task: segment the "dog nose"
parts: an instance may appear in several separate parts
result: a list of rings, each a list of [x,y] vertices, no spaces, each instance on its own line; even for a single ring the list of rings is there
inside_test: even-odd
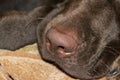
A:
[[[46,46],[48,50],[49,51],[55,54],[56,55],[60,56],[58,57],[63,57],[63,58],[72,56],[74,54],[78,44],[77,43],[77,42],[74,38],[74,36],[77,36],[69,32],[65,33],[60,32],[55,29],[50,29],[47,34]]]

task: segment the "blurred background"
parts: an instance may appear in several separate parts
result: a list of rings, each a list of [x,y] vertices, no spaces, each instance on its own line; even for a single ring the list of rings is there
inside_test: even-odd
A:
[[[0,0],[0,12],[4,12],[13,10],[22,11],[29,11],[36,7],[40,6],[41,5],[45,5],[43,4],[48,5],[52,5],[62,1],[64,0]]]

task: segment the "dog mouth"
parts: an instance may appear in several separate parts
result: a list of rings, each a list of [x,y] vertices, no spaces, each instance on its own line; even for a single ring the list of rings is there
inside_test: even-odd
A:
[[[88,70],[88,75],[94,78],[94,79],[97,78],[95,79],[100,78],[106,75],[110,72],[110,68],[107,66],[110,66],[105,63],[104,62],[102,59],[98,59],[100,60],[96,61],[96,63],[91,65]]]
[[[90,65],[88,65],[90,60],[90,56],[91,58],[93,54],[90,53],[89,55],[84,55],[88,58],[86,59],[84,58],[80,59],[79,56],[84,54],[82,52],[76,51],[77,50],[81,48],[79,47],[80,48],[76,48],[77,44],[76,41],[77,41],[75,36],[75,38],[71,38],[71,37],[65,35],[65,37],[61,34],[57,33],[59,34],[59,36],[56,34],[55,35],[53,34],[56,32],[53,32],[57,30],[52,29],[53,33],[50,34],[50,35],[44,37],[41,53],[42,53],[43,59],[45,59],[45,60],[53,62],[58,67],[66,73],[71,76],[77,78],[86,80],[91,79],[97,79],[103,77],[109,73],[110,73],[110,67],[107,66],[110,66],[112,62],[113,62],[112,59],[111,59],[110,63],[106,63],[109,62],[107,59],[108,57],[113,58],[113,55],[109,55],[109,53],[106,53],[98,58],[96,61],[94,58],[94,63],[90,63]],[[61,42],[60,38],[59,41],[58,40],[58,39],[60,35],[63,38],[63,39],[67,37],[68,37],[69,40],[73,41],[73,43],[68,43],[68,41],[66,40],[64,40],[66,42],[62,42]],[[81,47],[84,49],[83,51],[87,52],[84,50],[87,49],[86,44],[85,45]],[[52,43],[57,43],[59,42],[61,44],[62,43],[62,44],[63,45],[54,44]],[[61,51],[58,53],[54,53],[56,52],[55,50]],[[54,50],[51,49],[51,45],[54,49]],[[52,34],[52,39],[48,36],[51,36]],[[51,40],[54,42],[49,42],[49,40]],[[72,45],[73,47],[68,47],[70,44],[70,46]],[[54,39],[53,35],[56,37]],[[72,52],[70,51],[72,48]],[[100,53],[102,54],[105,52]],[[57,35],[58,38],[56,38]],[[87,60],[88,62],[85,61]],[[47,33],[45,34],[47,35]],[[55,46],[57,45],[57,47]],[[67,50],[67,54],[66,52]],[[64,46],[63,44],[64,43]],[[53,47],[54,46],[56,47]]]
[[[51,59],[47,58],[44,59],[49,60],[51,61],[64,72],[71,76],[75,78],[87,80],[92,79],[98,79],[103,77],[109,74],[110,73],[111,73],[110,67],[113,62],[115,58],[112,54],[106,53],[102,52],[104,53],[101,53],[101,55],[96,61],[95,59],[93,64],[92,62],[89,66],[87,61],[87,63],[81,63],[85,61],[85,59],[83,60],[82,58],[81,60],[78,58],[79,54],[78,52],[73,55],[70,57],[71,56],[67,57],[60,57],[57,55],[52,55],[55,54],[50,52],[46,49],[48,48],[44,48],[43,52],[42,53],[47,54],[52,57],[49,58]],[[112,60],[109,62],[107,58],[108,58],[108,57]],[[87,58],[89,59],[91,58]],[[91,60],[87,60],[89,61]]]
[[[103,77],[109,73],[110,73],[110,69],[109,69],[107,64],[105,64],[102,60],[98,60],[98,61],[95,62],[97,63],[90,65],[92,66],[81,65],[81,66],[76,64],[79,64],[77,63],[73,65],[73,63],[71,67],[70,68],[70,64],[69,64],[69,68],[67,64],[68,64],[67,62],[66,67],[67,65],[66,69],[64,65],[64,67],[59,64],[56,65],[58,65],[67,73],[72,76],[76,78],[88,80],[89,79],[98,79]]]
[[[93,68],[92,65],[90,66],[84,66],[89,63],[87,63],[83,62],[86,60],[84,59],[78,60],[79,58],[78,59],[79,54],[77,54],[78,52],[73,53],[75,54],[69,55],[70,54],[64,56],[68,56],[66,57],[62,57],[57,54],[54,53],[49,51],[47,48],[44,48],[43,51],[45,52],[41,52],[44,57],[43,58],[48,61],[51,61],[64,72],[71,76],[75,78],[84,79],[93,79],[103,77],[106,73],[107,75],[108,70],[107,67],[104,67],[103,66],[103,65],[105,66],[105,64],[99,63],[102,61],[98,60],[96,63],[96,64],[93,65]],[[101,69],[102,67],[103,67],[103,69]],[[101,67],[98,67],[99,66]]]
[[[71,62],[74,62],[74,64],[70,63],[65,63],[67,64],[63,67],[64,66],[60,65],[60,63],[57,64],[57,61],[56,64],[60,66],[59,67],[63,68],[61,69],[63,70],[68,74],[71,76],[73,76],[73,77],[86,80],[91,79],[98,79],[103,77],[109,73],[110,73],[110,71],[107,65],[101,62],[103,61],[100,60],[96,61],[96,64],[90,66],[82,65],[76,65],[79,63],[75,63],[75,60]]]
[[[44,50],[44,53],[50,55],[48,56],[52,56],[49,58],[51,59],[47,58],[44,59],[49,60],[51,61],[64,72],[71,76],[75,78],[84,79],[84,80],[89,79],[96,79],[100,78],[104,76],[110,72],[107,64],[101,59],[95,61],[95,64],[90,64],[92,65],[86,66],[84,63],[82,66],[82,63],[78,62],[78,55],[76,54],[77,55],[73,55],[70,57],[62,57],[62,58],[56,55],[51,55],[54,53],[50,53],[50,52],[46,50],[48,49]]]

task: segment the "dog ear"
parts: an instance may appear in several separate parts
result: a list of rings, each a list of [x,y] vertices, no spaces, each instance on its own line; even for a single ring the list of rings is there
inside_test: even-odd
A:
[[[7,14],[6,16],[4,15],[0,20],[0,48],[3,49],[15,50],[26,45],[31,44],[36,42],[36,29],[37,25],[43,20],[43,18],[53,9],[45,6],[41,6],[41,7],[36,8],[28,13],[18,14],[19,13],[15,14],[17,13],[11,14]]]
[[[46,2],[46,5],[38,7],[29,12],[24,14],[25,13],[21,14],[17,13],[16,12],[12,14],[7,13],[7,15],[0,16],[3,17],[0,20],[0,48],[3,49],[15,50],[24,46],[30,44],[37,42],[36,35],[36,29],[38,25],[46,16],[47,15],[54,9],[54,5],[58,5],[56,4],[58,3],[61,1],[59,0],[58,1],[58,2],[56,1],[56,2],[52,4],[52,3],[48,1],[49,3],[49,4],[48,6]]]

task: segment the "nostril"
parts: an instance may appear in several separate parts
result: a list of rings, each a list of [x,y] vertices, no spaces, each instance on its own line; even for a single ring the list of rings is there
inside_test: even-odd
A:
[[[64,51],[65,47],[63,46],[58,46],[58,49],[63,49]]]
[[[71,56],[72,54],[73,56],[74,51],[67,50],[64,46],[58,46],[56,50],[56,52],[59,57],[66,58]]]
[[[76,50],[75,49],[79,43],[79,41],[76,35],[72,34],[68,34],[68,33],[65,34],[60,32],[55,29],[51,29],[47,32],[46,39],[46,47],[48,51],[54,55],[61,57],[69,57],[74,54]]]
[[[46,47],[48,51],[53,53],[59,56],[60,57],[64,58],[69,57],[73,54],[72,51],[69,50],[63,46],[56,46],[55,44],[52,44],[50,40],[48,38],[46,41]],[[51,45],[55,45],[53,46]],[[53,51],[53,49],[54,49],[54,50]]]
[[[58,46],[56,50],[57,55],[60,57],[65,57],[66,56],[65,47],[61,46]]]

